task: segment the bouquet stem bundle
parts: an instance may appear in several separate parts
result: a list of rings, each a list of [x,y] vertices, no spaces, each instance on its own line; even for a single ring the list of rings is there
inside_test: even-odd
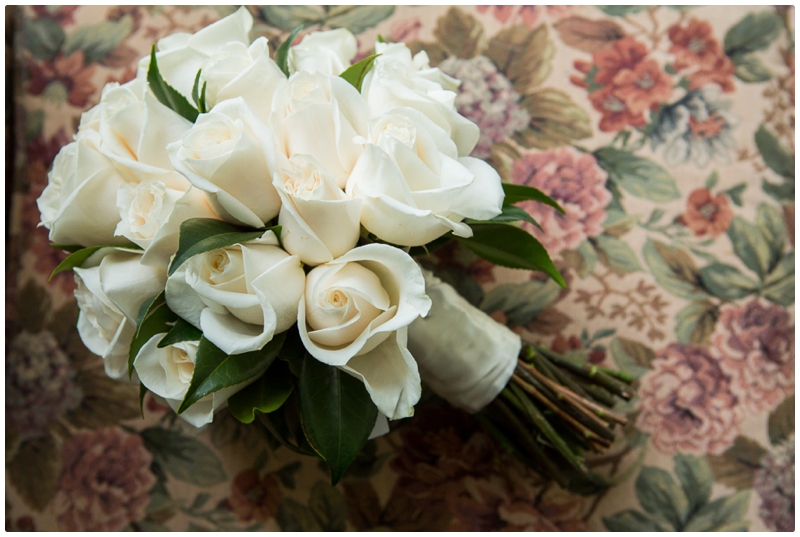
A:
[[[612,446],[615,436],[615,426],[627,424],[627,418],[613,411],[616,398],[630,400],[633,396],[631,385],[633,378],[624,373],[600,367],[572,357],[568,358],[539,346],[525,345],[509,383],[496,399],[476,416],[489,434],[508,451],[536,470],[555,480],[563,487],[568,487],[571,481],[569,474],[558,461],[562,458],[581,478],[588,478],[590,473],[583,459],[584,452],[600,453]]]

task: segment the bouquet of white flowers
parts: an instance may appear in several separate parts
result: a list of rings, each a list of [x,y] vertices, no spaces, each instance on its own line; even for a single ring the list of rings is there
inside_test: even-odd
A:
[[[630,397],[626,377],[523,345],[519,337],[468,303],[414,260],[454,239],[488,261],[507,267],[543,271],[564,286],[564,281],[538,240],[513,223],[535,220],[513,204],[530,199],[560,207],[535,188],[503,184],[497,172],[484,161],[468,156],[479,139],[479,128],[455,111],[456,80],[429,66],[425,51],[414,55],[403,43],[376,42],[375,53],[354,63],[357,40],[345,29],[309,33],[294,47],[299,27],[271,54],[266,38],[249,41],[252,18],[245,8],[195,34],[175,34],[160,40],[140,63],[135,80],[106,85],[99,104],[84,114],[74,141],[60,150],[38,205],[54,246],[71,253],[55,271],[73,270],[77,281],[78,329],[86,347],[103,358],[108,376],[140,383],[142,397],[148,390],[164,399],[184,420],[198,427],[208,423],[223,404],[242,422],[261,421],[284,445],[325,459],[335,483],[369,438],[388,430],[387,421],[413,416],[423,382],[453,404],[473,412],[502,444],[542,471],[564,482],[563,473],[547,452],[553,450],[582,472],[581,452],[610,446],[613,424],[625,420],[609,411],[613,394]]]

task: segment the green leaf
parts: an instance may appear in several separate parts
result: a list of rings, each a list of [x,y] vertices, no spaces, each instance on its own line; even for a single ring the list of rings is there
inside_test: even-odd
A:
[[[275,517],[275,519],[282,532],[318,532],[322,530],[308,507],[290,498],[284,498]]]
[[[710,342],[710,338],[714,330],[719,314],[719,307],[707,300],[691,302],[679,311],[676,315],[676,326],[675,330],[677,341],[684,344],[692,344],[700,346],[707,346]]]
[[[199,112],[203,113],[204,111],[200,105],[199,85],[200,79],[202,73],[202,69],[199,69],[196,75],[192,89],[192,98],[195,104],[198,108]]]
[[[303,428],[309,441],[326,463],[330,471],[332,483],[337,483],[348,466],[356,457],[366,442],[374,426],[378,411],[361,381],[345,373],[338,368],[324,364],[307,354],[303,362],[298,388],[300,399]]]
[[[504,206],[508,206],[513,205],[522,201],[533,200],[551,206],[559,212],[565,214],[564,209],[552,198],[537,188],[524,185],[519,185],[508,183],[502,183],[505,197],[503,202]]]
[[[795,188],[794,181],[787,181],[780,183],[772,183],[762,178],[762,188],[764,192],[778,202],[786,204],[790,203],[794,203],[795,197]]]
[[[747,183],[742,183],[723,191],[731,200],[735,204],[740,207],[744,206],[743,205],[742,198],[743,191],[747,188]]]
[[[540,281],[530,280],[526,282],[501,284],[491,289],[486,295],[480,307],[481,310],[489,314],[496,311],[504,312],[510,326],[523,326],[534,320],[546,307],[554,302],[559,296],[561,289],[553,280]]]
[[[669,202],[680,197],[674,178],[662,167],[651,160],[635,155],[631,152],[608,147],[604,147],[594,152],[597,162],[608,174],[610,180],[626,191],[635,196],[659,203]]]
[[[769,416],[768,421],[768,432],[770,441],[773,446],[776,446],[784,441],[795,432],[795,397],[792,395],[783,400]]]
[[[549,148],[562,146],[592,136],[591,118],[586,111],[573,101],[567,93],[553,88],[545,88],[523,96],[519,104],[528,112],[530,119],[528,127],[513,134],[512,139],[525,148]]]
[[[630,374],[638,378],[652,370],[652,363],[656,356],[655,352],[652,349],[641,343],[621,337],[618,337],[613,339],[609,347],[613,360],[620,370]]]
[[[153,454],[154,461],[164,470],[178,480],[203,487],[210,487],[227,481],[227,476],[221,463],[213,451],[197,440],[183,435],[176,431],[154,427],[143,430],[139,433],[144,442],[145,448]]]
[[[181,413],[205,396],[222,389],[248,381],[259,376],[268,368],[280,351],[285,338],[285,332],[277,335],[260,350],[236,355],[227,355],[204,337],[200,339],[196,355],[195,367],[191,382],[177,413]]]
[[[795,275],[794,252],[788,252],[783,255],[770,274],[764,280],[765,287],[761,291],[764,297],[782,306],[787,307],[794,303],[795,293]]]
[[[600,234],[592,240],[601,263],[619,274],[641,271],[642,267],[632,248],[624,241],[616,237],[604,234]]]
[[[439,18],[434,34],[440,44],[451,54],[459,58],[466,59],[473,58],[479,53],[483,43],[483,26],[475,17],[456,7],[451,7],[444,16]]]
[[[596,6],[606,14],[615,17],[622,17],[639,13],[647,9],[647,5],[608,5],[604,6]]]
[[[746,518],[750,496],[749,491],[744,490],[716,500],[705,505],[691,518],[683,529],[684,532],[730,531],[734,528],[740,528],[743,524],[746,531],[747,525]]]
[[[157,348],[162,348],[182,342],[187,341],[199,341],[202,336],[202,332],[198,329],[183,319],[179,317],[166,335],[161,339],[157,345]]]
[[[763,236],[759,229],[754,225],[747,222],[740,216],[735,216],[732,221],[727,233],[732,243],[733,247],[735,253],[744,264],[746,266],[758,274],[759,278],[763,279],[769,271],[771,256],[769,245],[765,241]]]
[[[576,270],[576,271],[581,278],[585,278],[593,271],[597,261],[597,253],[590,241],[586,240],[579,245],[578,250],[563,250],[561,253],[562,258],[566,261],[569,266]]]
[[[11,485],[26,505],[40,512],[44,510],[54,497],[58,490],[61,459],[59,448],[51,434],[44,435],[23,441],[11,460],[6,460],[7,486]]]
[[[684,493],[688,501],[688,512],[693,513],[707,503],[710,498],[713,482],[713,478],[710,467],[705,458],[686,455],[682,454],[675,455],[675,472],[681,484]]]
[[[700,287],[700,273],[691,257],[682,249],[669,246],[660,242],[648,239],[643,249],[643,256],[654,277],[661,287],[678,297],[691,300],[708,298],[710,296]]]
[[[794,155],[784,147],[778,139],[762,124],[756,132],[754,136],[755,142],[762,157],[766,165],[776,173],[784,178],[794,179],[795,175],[795,162]]]
[[[667,471],[657,467],[644,467],[637,478],[635,485],[638,499],[644,510],[655,517],[668,523],[677,530],[682,529],[688,514],[688,501],[683,491]]]
[[[616,532],[659,532],[666,531],[664,527],[658,522],[648,515],[634,510],[628,509],[603,519],[603,523],[609,531]]]
[[[273,412],[282,406],[290,395],[293,389],[293,378],[286,362],[279,360],[272,364],[260,378],[229,398],[228,402],[230,411],[236,419],[243,423],[248,424],[254,421],[256,412],[265,413]]]
[[[199,113],[197,109],[192,106],[186,98],[166,82],[162,77],[158,69],[156,54],[156,46],[154,43],[151,50],[150,63],[147,74],[147,78],[148,84],[153,93],[160,102],[194,124]]]
[[[735,25],[729,29],[724,38],[724,50],[726,55],[733,56],[765,49],[777,38],[782,28],[781,16],[770,10],[757,13],[750,13]]]
[[[373,54],[352,65],[339,75],[342,78],[351,84],[360,92],[365,75],[372,69],[376,58],[381,54]]]
[[[95,24],[80,27],[67,36],[63,46],[63,52],[65,56],[69,56],[78,50],[83,50],[86,64],[99,62],[105,58],[133,31],[134,23],[133,18],[128,14],[116,20],[108,20]]]
[[[356,6],[330,6],[328,13],[328,17],[324,24],[332,28],[346,28],[356,35],[376,26],[380,22],[389,18],[394,12],[396,6],[390,5],[360,5]]]
[[[291,31],[299,26],[304,27],[313,26],[321,23],[324,19],[325,15],[322,11],[306,6],[300,5],[290,6],[268,5],[261,8],[261,12],[265,20],[269,25],[277,27],[284,31]]]
[[[622,211],[612,209],[606,211],[606,218],[603,223],[603,231],[606,236],[620,237],[631,231],[639,222],[641,218],[640,215],[630,215]]]
[[[214,219],[195,218],[184,221],[180,226],[179,243],[178,249],[170,265],[168,274],[172,275],[184,262],[195,255],[208,251],[254,240],[262,236],[267,230],[252,231],[251,228],[245,228]],[[280,225],[268,229],[279,233]]]
[[[745,83],[758,83],[767,81],[771,79],[773,75],[771,71],[767,68],[757,56],[749,54],[743,55],[735,55],[733,59],[735,66],[734,75]]]
[[[332,531],[341,532],[346,530],[346,522],[347,508],[344,497],[338,490],[325,481],[319,480],[312,486],[308,505],[312,514],[319,524],[323,531]]]
[[[773,271],[780,259],[782,252],[787,241],[786,225],[783,216],[780,211],[770,204],[762,203],[758,206],[755,223],[765,240],[770,252],[770,258],[768,268],[768,273]]]
[[[281,44],[277,49],[275,55],[275,62],[284,74],[288,77],[289,75],[288,56],[289,50],[298,33],[303,29],[303,25],[298,25],[291,33]]]
[[[26,16],[23,21],[22,34],[22,47],[26,49],[36,58],[43,61],[53,58],[61,49],[65,39],[65,34],[60,24],[55,20],[48,18],[43,18],[33,19]]]
[[[545,249],[540,242],[527,232],[519,228],[501,224],[475,226],[472,238],[453,237],[463,243],[478,256],[497,265],[513,268],[532,270],[540,270],[546,273],[560,285],[566,287],[565,281],[556,268]]]
[[[751,488],[756,471],[760,468],[760,461],[768,451],[756,441],[744,436],[738,436],[734,441],[733,446],[721,455],[708,455],[707,458],[710,465],[715,482],[740,490]]]
[[[131,244],[129,245],[121,245],[115,246],[111,245],[97,246],[85,248],[81,247],[74,251],[59,264],[50,275],[49,280],[59,273],[65,271],[71,270],[77,267],[81,267],[86,260],[93,254],[103,248],[118,248],[134,250],[142,250],[138,245]],[[66,250],[73,247],[69,246],[53,245],[54,247]]]
[[[70,253],[74,253],[85,248],[80,245],[67,245],[54,243],[50,243],[50,247],[62,250]]]
[[[706,180],[705,185],[706,190],[712,190],[717,184],[719,179],[719,175],[717,171],[713,171]]]
[[[551,61],[555,53],[555,47],[549,38],[547,26],[543,24],[532,30],[526,24],[518,24],[500,31],[490,40],[483,54],[493,61],[499,71],[512,82],[516,91],[522,95],[527,94],[546,80],[551,71]]]
[[[134,362],[138,353],[145,344],[153,337],[157,334],[170,332],[170,324],[176,321],[178,317],[166,304],[164,291],[163,291],[150,300],[146,300],[140,308],[139,317],[137,328],[129,349],[128,364],[129,379],[131,377],[134,369]]]
[[[514,206],[503,205],[501,214],[487,221],[474,220],[470,219],[464,220],[469,226],[504,223],[511,223],[517,221],[525,221],[531,223],[539,229],[542,230],[541,226],[525,210]]]
[[[738,269],[730,265],[719,263],[712,263],[700,270],[700,275],[703,286],[714,296],[727,300],[736,300],[747,296],[757,291],[759,284],[745,275]]]

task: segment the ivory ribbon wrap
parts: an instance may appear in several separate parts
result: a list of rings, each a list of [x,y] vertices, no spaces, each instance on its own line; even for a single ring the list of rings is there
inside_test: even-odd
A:
[[[432,301],[432,307],[427,317],[418,319],[409,326],[408,337],[408,347],[418,364],[421,378],[433,391],[453,405],[472,413],[478,412],[496,398],[508,382],[515,368],[522,343],[520,337],[466,301],[453,287],[434,276],[430,271],[422,270],[426,283],[426,292]]]

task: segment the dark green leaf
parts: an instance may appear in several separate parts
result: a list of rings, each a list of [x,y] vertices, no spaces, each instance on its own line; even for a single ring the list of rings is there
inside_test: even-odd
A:
[[[202,336],[202,332],[198,329],[183,319],[178,317],[175,323],[170,329],[168,333],[161,339],[157,345],[158,348],[163,348],[178,343],[186,341],[199,341]]]
[[[277,335],[260,350],[231,356],[227,355],[204,337],[200,339],[196,355],[195,368],[189,387],[178,410],[178,415],[204,397],[221,389],[239,384],[257,377],[265,371],[279,353],[285,338],[285,332]]]
[[[86,65],[99,62],[108,56],[134,29],[134,20],[130,15],[126,15],[116,20],[106,20],[97,24],[82,26],[69,34],[64,42],[63,50],[64,56],[69,56],[78,50],[83,51]]]
[[[81,267],[84,262],[93,254],[103,248],[121,248],[133,250],[142,250],[139,246],[131,244],[131,245],[114,246],[110,245],[106,246],[97,246],[85,248],[81,248],[73,252],[62,261],[54,270],[50,276],[50,280],[59,273],[64,271],[71,270],[76,267]],[[70,247],[54,246],[65,250]]]
[[[675,455],[675,472],[680,482],[689,505],[688,512],[693,513],[708,502],[710,497],[713,483],[713,478],[710,467],[705,458],[686,455],[682,454]]]
[[[167,333],[170,329],[170,323],[175,322],[178,316],[170,310],[166,303],[164,290],[151,300],[146,300],[140,308],[137,329],[133,338],[129,349],[128,366],[129,379],[131,377],[134,369],[134,362],[137,355],[140,350],[151,338],[160,333]]]
[[[622,17],[639,13],[647,9],[648,6],[644,5],[608,5],[604,6],[596,6],[606,14],[615,17]]]
[[[204,81],[200,95],[199,110],[202,114],[208,112],[206,97],[207,81]]]
[[[749,14],[727,31],[724,40],[724,50],[726,55],[733,56],[748,53],[767,48],[778,36],[783,26],[779,15],[773,11],[769,10]]]
[[[565,281],[556,268],[545,249],[540,242],[527,232],[519,228],[501,224],[475,226],[472,238],[466,238],[454,237],[459,241],[463,243],[478,256],[497,265],[513,268],[532,270],[540,270],[546,273],[560,285],[566,287]]]
[[[745,83],[758,83],[770,80],[773,76],[771,72],[756,55],[749,54],[743,55],[735,55],[733,58],[735,65],[734,75]]]
[[[195,255],[208,251],[254,240],[262,236],[267,230],[252,231],[252,229],[234,225],[220,220],[199,218],[185,220],[180,226],[179,243],[178,249],[167,273],[171,276],[184,262]],[[270,229],[278,234],[280,227],[276,226]]]
[[[84,247],[79,245],[65,245],[61,244],[51,243],[50,247],[62,250],[70,253],[74,253],[80,250],[84,249]]]
[[[298,386],[303,427],[309,441],[327,464],[330,471],[333,485],[338,482],[344,471],[355,458],[366,442],[374,426],[378,411],[361,381],[343,372],[338,368],[324,364],[309,355],[305,356]]]
[[[628,509],[603,519],[603,523],[609,531],[616,532],[659,532],[666,531],[664,527],[658,522],[648,515],[637,511]]]
[[[289,75],[288,56],[289,50],[298,33],[303,29],[303,25],[298,25],[291,33],[281,44],[277,49],[275,55],[275,62],[284,74],[288,77]]]
[[[264,374],[257,380],[229,398],[228,402],[230,411],[236,419],[243,423],[250,424],[255,418],[256,412],[265,413],[271,413],[282,406],[290,395],[293,389],[293,379],[288,366],[284,361],[279,360],[274,362]]]
[[[618,273],[628,273],[642,270],[641,264],[630,246],[624,241],[616,237],[610,236],[605,234],[601,234],[594,238],[594,245],[601,263]]]
[[[691,344],[701,346],[707,346],[714,331],[719,314],[719,307],[707,300],[691,302],[679,311],[676,315],[676,324],[675,331],[678,343]]]
[[[523,326],[534,320],[546,307],[554,302],[558,297],[561,289],[553,280],[542,281],[530,280],[526,282],[501,284],[491,289],[486,295],[480,307],[485,312],[490,314],[496,311],[501,311],[506,315],[508,323],[512,326]]]
[[[774,274],[776,276],[786,271],[786,267],[789,262],[794,263],[794,252],[790,252],[785,254],[778,266],[767,278],[768,283],[761,291],[764,297],[773,302],[782,306],[787,307],[794,303],[795,297],[795,274],[793,268],[789,269],[789,273],[779,279],[771,281]]]
[[[667,471],[657,467],[643,467],[637,479],[635,485],[638,499],[644,510],[655,517],[668,523],[677,530],[682,529],[688,514],[688,501],[683,491]]]
[[[740,216],[735,216],[729,228],[727,233],[732,243],[734,251],[741,261],[749,268],[758,274],[762,280],[769,271],[771,255],[769,246],[765,241],[763,236],[759,229],[754,225],[747,222]]]
[[[795,430],[795,398],[792,394],[784,400],[769,416],[768,423],[768,433],[771,444],[775,446],[785,441],[789,436],[794,434]]]
[[[728,496],[721,498],[705,505],[691,518],[683,529],[684,532],[731,531],[744,525],[744,531],[747,527],[746,517],[750,498],[749,491],[743,490]]]
[[[40,512],[44,510],[58,491],[61,458],[58,446],[50,433],[45,435],[23,441],[14,455],[13,459],[6,461],[7,481],[7,486],[11,485],[26,505]]]
[[[503,203],[506,206],[513,205],[522,201],[533,200],[551,206],[564,215],[565,213],[564,209],[552,198],[540,190],[536,188],[524,185],[519,185],[508,183],[503,183],[502,185],[505,195]]]
[[[747,187],[747,183],[741,183],[737,185],[722,192],[728,195],[728,196],[734,204],[740,207],[743,205],[742,199],[742,195],[744,191]]]
[[[507,205],[503,206],[501,214],[487,221],[483,221],[468,219],[464,222],[471,226],[475,225],[479,225],[503,223],[509,223],[519,221],[525,221],[531,223],[539,229],[542,230],[541,226],[527,213],[529,212],[514,206]]]
[[[609,175],[609,179],[632,195],[660,203],[672,201],[680,197],[674,178],[662,167],[651,160],[636,155],[631,152],[608,147],[604,147],[594,152],[598,163]]]
[[[768,272],[772,272],[779,261],[787,239],[786,225],[782,214],[772,205],[765,203],[761,203],[758,207],[755,223],[769,248],[770,254],[770,258],[768,268]]]
[[[756,132],[754,136],[757,147],[766,165],[779,175],[786,178],[794,179],[795,175],[795,162],[794,155],[784,147],[778,139],[768,130],[762,124]]]
[[[213,451],[197,440],[183,435],[176,431],[154,427],[143,430],[140,434],[147,450],[153,454],[154,460],[161,467],[178,480],[204,487],[214,486],[227,481],[227,476],[221,463]]]
[[[768,451],[756,441],[744,436],[738,436],[734,441],[734,445],[721,455],[707,455],[715,481],[730,487],[740,490],[751,488],[755,473],[760,467],[760,461]]]
[[[700,273],[691,257],[682,249],[674,247],[648,239],[643,249],[643,256],[654,277],[661,287],[679,297],[691,300],[708,298],[710,296],[700,287]]]
[[[293,462],[285,465],[275,472],[274,475],[280,480],[284,487],[291,489],[296,489],[296,474],[302,467],[302,462],[298,461]]]
[[[275,519],[282,532],[297,532],[301,531],[306,532],[320,532],[321,528],[308,507],[290,498],[284,498],[275,517]]]
[[[574,141],[591,137],[592,133],[591,119],[586,111],[573,101],[567,93],[553,88],[544,88],[523,96],[519,104],[528,112],[530,119],[528,126],[512,135],[513,140],[526,148],[545,148],[558,147]]]
[[[438,42],[452,55],[464,59],[472,58],[478,54],[483,44],[483,25],[472,15],[456,7],[451,7],[444,16],[439,18],[434,34]]]
[[[655,352],[644,344],[621,337],[618,337],[612,340],[609,349],[614,361],[619,369],[636,377],[640,377],[646,373],[652,370],[652,363],[656,356]]]
[[[22,34],[22,46],[33,54],[34,57],[43,61],[53,58],[61,49],[65,39],[65,35],[62,26],[56,21],[49,18],[42,18],[34,19],[26,16],[23,21]]]
[[[154,43],[151,50],[150,63],[147,74],[148,85],[158,100],[164,105],[191,122],[195,122],[199,113],[197,109],[193,107],[185,97],[167,83],[162,77],[158,69],[156,54],[156,47]]]
[[[367,73],[371,70],[376,58],[381,54],[373,54],[352,65],[339,75],[342,78],[351,84],[360,92],[363,81]]]
[[[714,296],[727,300],[736,300],[747,296],[755,292],[759,287],[758,283],[744,275],[740,270],[730,265],[719,263],[713,263],[700,269],[700,275],[703,286]]]
[[[795,197],[795,185],[793,180],[780,183],[772,183],[762,178],[762,188],[765,193],[780,203],[794,203]]]
[[[314,517],[321,527],[323,531],[345,531],[346,527],[346,514],[347,510],[344,498],[340,492],[330,484],[320,480],[312,486],[308,505]]]
[[[200,104],[199,85],[200,79],[202,72],[201,68],[197,73],[195,79],[192,89],[192,98],[199,111],[202,113],[204,111],[200,109]]]

